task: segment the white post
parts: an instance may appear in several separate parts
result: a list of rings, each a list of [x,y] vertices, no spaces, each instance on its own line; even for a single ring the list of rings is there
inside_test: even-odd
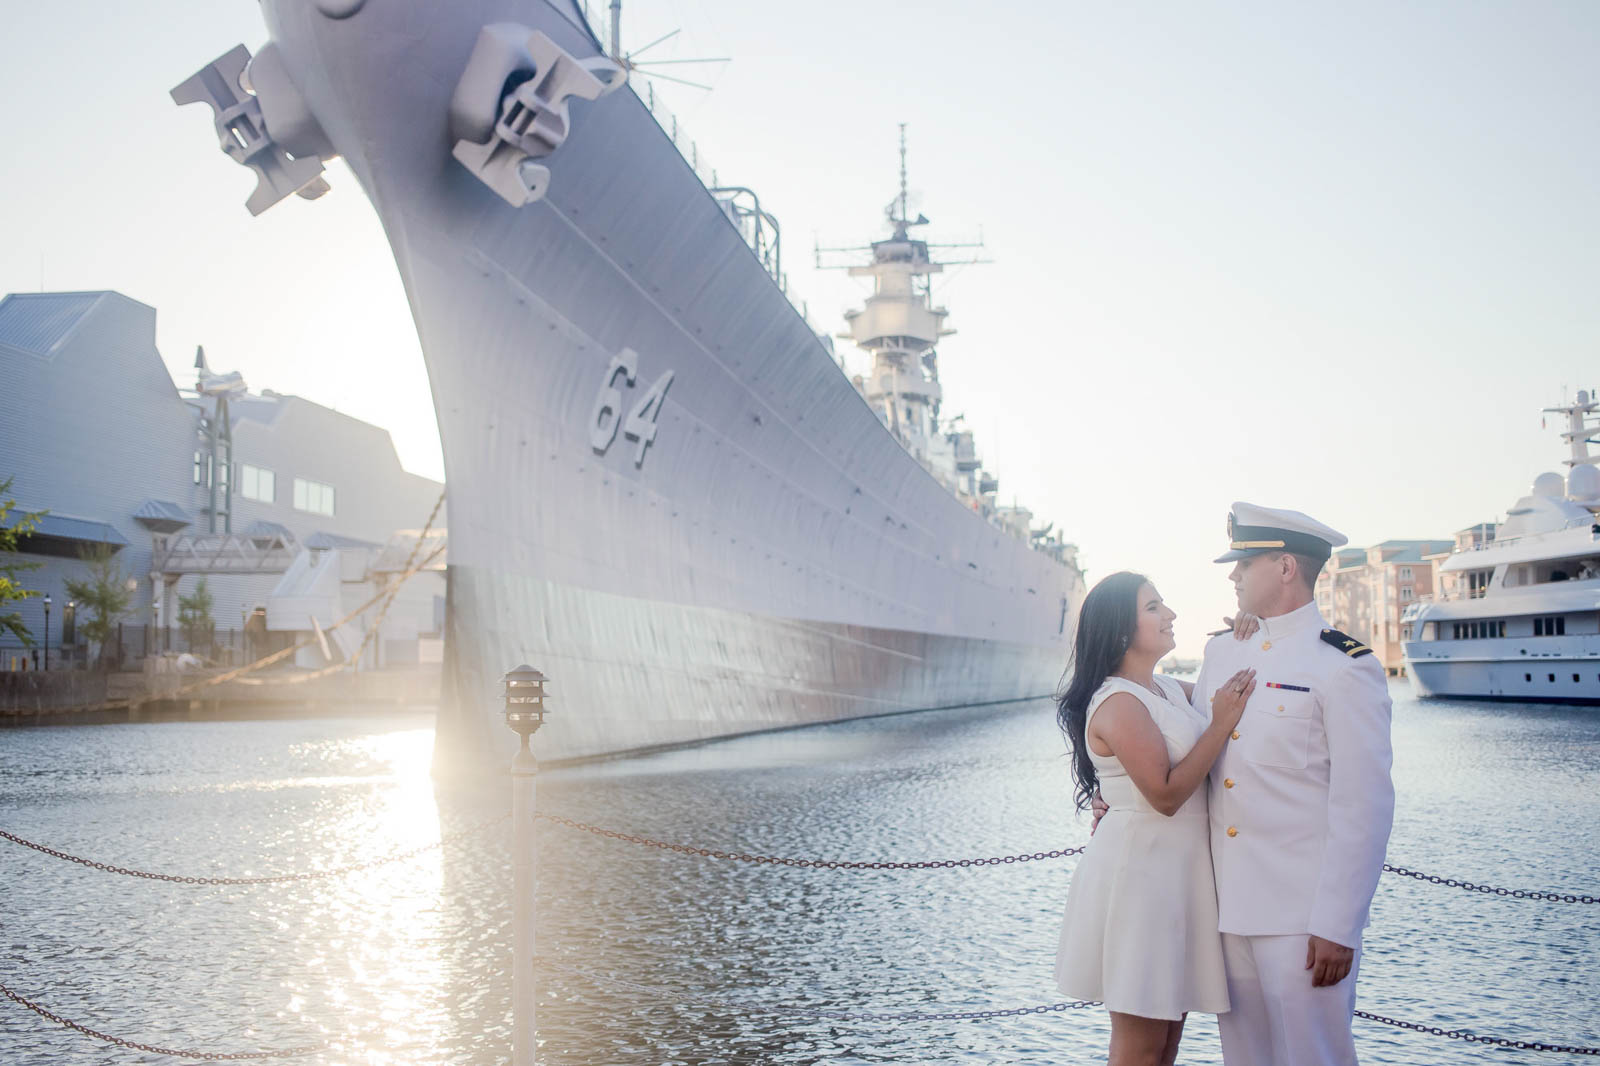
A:
[[[533,971],[535,948],[535,903],[537,856],[535,828],[537,763],[529,747],[528,735],[520,736],[521,747],[512,762],[511,775],[513,797],[512,842],[514,886],[513,1035],[512,1066],[534,1066],[536,1049],[535,992]]]

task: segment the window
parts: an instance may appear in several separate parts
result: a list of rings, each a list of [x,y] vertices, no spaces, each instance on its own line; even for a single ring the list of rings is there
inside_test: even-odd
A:
[[[302,478],[295,478],[293,482],[293,505],[295,509],[312,513],[331,516],[335,513],[335,491],[332,486]]]
[[[273,471],[240,463],[240,495],[245,499],[269,502],[275,502],[275,476]]]
[[[1565,620],[1564,615],[1534,618],[1534,636],[1556,636],[1565,634]]]
[[[1413,580],[1413,571],[1411,566],[1401,566],[1399,578],[1403,582],[1409,582]]]
[[[1400,602],[1407,603],[1412,601],[1414,595],[1412,586],[1402,586],[1400,590]]]

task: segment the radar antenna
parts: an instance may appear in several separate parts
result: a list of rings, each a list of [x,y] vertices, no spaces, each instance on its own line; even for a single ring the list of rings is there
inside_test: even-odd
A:
[[[630,75],[636,71],[643,76],[672,82],[711,92],[712,86],[644,68],[666,65],[688,65],[732,62],[730,57],[722,57],[649,60],[641,60],[637,58],[650,49],[675,37],[681,32],[681,28],[674,29],[639,48],[625,54],[622,49],[620,26],[622,0],[610,0],[610,17],[611,58]]]

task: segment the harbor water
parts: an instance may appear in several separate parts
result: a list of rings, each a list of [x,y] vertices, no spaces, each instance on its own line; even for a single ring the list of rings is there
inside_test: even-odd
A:
[[[838,1022],[765,1010],[958,1011],[1058,1002],[1051,966],[1074,858],[962,869],[855,871],[761,866],[676,854],[544,823],[540,829],[538,1013],[541,1063],[1083,1063],[1104,1055],[1109,1026],[1099,1008],[976,1021]],[[64,1017],[137,1042],[228,1053],[334,1041],[304,1063],[497,1063],[509,1060],[511,912],[508,822],[501,821],[441,848],[338,878],[256,886],[190,886],[113,876],[0,841],[5,985]],[[432,721],[424,716],[68,727],[0,733],[0,828],[75,855],[144,870],[212,877],[296,873],[373,860],[505,814],[510,796],[504,774],[461,786],[431,779]],[[810,858],[908,860],[993,856],[1071,846],[1088,839],[1088,820],[1073,814],[1069,766],[1047,702],[869,720],[737,739],[656,755],[549,771],[539,777],[539,808],[636,835],[730,851]],[[1448,876],[1516,888],[1600,893],[1600,709],[1414,700],[1404,682],[1394,684],[1397,810],[1389,862]],[[1561,1044],[1600,1045],[1600,907],[1493,897],[1385,874],[1374,903],[1359,986],[1359,1009],[1430,1025]],[[13,1065],[174,1061],[106,1045],[0,999],[0,1061]],[[1366,1064],[1555,1063],[1569,1056],[1486,1048],[1357,1020],[1357,1043]],[[1215,1019],[1191,1017],[1180,1062],[1220,1063]]]

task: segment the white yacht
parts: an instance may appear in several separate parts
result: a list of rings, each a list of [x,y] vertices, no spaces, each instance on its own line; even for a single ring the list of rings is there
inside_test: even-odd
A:
[[[1567,476],[1549,472],[1536,477],[1530,493],[1518,500],[1503,523],[1485,523],[1458,534],[1454,551],[1439,566],[1439,595],[1412,605],[1402,617],[1405,661],[1418,695],[1562,702],[1600,703],[1600,487],[1600,455],[1589,455],[1590,438],[1600,431],[1600,394],[1580,391],[1574,403],[1544,410],[1567,418],[1563,439],[1571,445]]]

